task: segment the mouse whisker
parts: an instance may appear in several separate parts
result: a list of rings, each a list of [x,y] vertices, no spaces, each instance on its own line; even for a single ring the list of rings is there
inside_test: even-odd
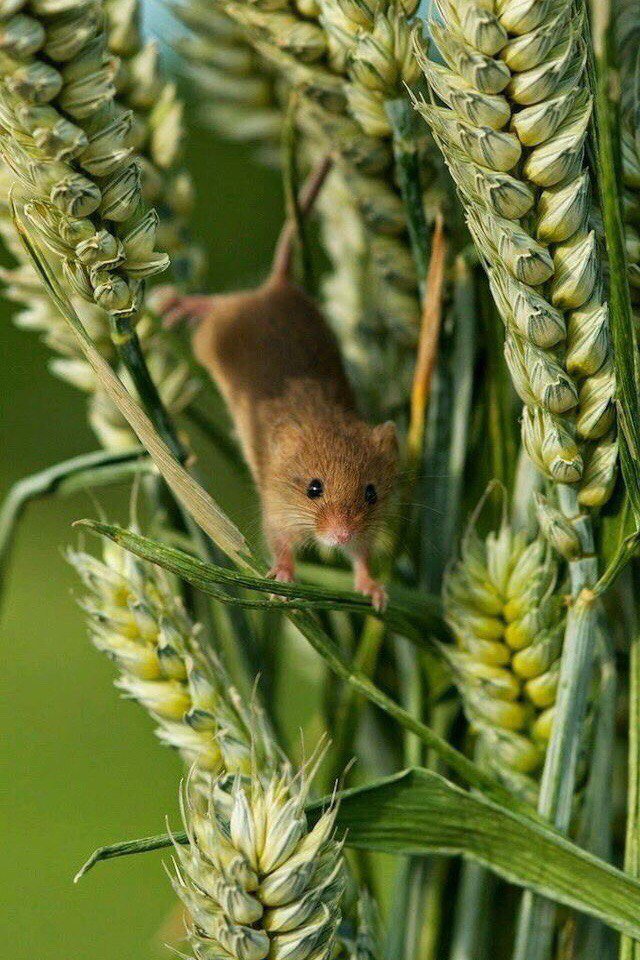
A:
[[[434,507],[426,502],[414,501],[405,502],[405,506],[410,507],[414,507],[426,510],[437,515],[442,516],[446,515],[445,511],[439,509]]]

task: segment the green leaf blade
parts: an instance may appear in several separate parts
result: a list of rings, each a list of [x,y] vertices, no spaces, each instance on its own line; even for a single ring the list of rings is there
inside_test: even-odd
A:
[[[347,844],[354,847],[404,855],[413,854],[461,855],[479,862],[509,882],[522,886],[564,905],[586,913],[635,938],[640,938],[640,883],[596,857],[582,850],[551,829],[475,794],[464,791],[432,771],[416,768],[382,782],[342,794],[337,825],[347,831]]]
[[[340,794],[336,826],[339,833],[345,833],[347,847],[403,855],[459,855],[482,864],[502,878],[602,921],[618,931],[640,941],[640,883],[602,860],[586,852],[543,824],[462,789],[430,770],[414,768],[391,777]],[[98,861],[169,847],[173,841],[167,834],[98,848],[79,872],[76,879],[82,878]],[[326,807],[327,798],[306,808],[311,820],[318,819]],[[174,838],[177,843],[186,843],[186,835],[177,833]]]

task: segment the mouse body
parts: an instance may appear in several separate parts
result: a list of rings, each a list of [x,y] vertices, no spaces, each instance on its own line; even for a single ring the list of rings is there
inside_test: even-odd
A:
[[[293,580],[295,551],[314,539],[327,546],[341,548],[353,561],[356,589],[370,597],[375,608],[381,610],[386,604],[386,590],[370,576],[370,555],[397,477],[398,440],[393,422],[372,426],[360,418],[335,336],[314,301],[289,278],[291,238],[287,236],[280,244],[269,279],[256,289],[215,296],[181,296],[172,291],[160,309],[168,326],[188,317],[194,326],[193,345],[195,357],[215,381],[230,411],[243,452],[261,499],[264,532],[274,560],[270,575],[280,582]]]

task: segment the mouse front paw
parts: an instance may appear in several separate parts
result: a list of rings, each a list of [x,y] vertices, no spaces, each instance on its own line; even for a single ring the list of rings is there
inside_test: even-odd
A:
[[[294,570],[289,564],[276,564],[268,572],[267,577],[283,583],[291,583],[294,579]]]
[[[285,561],[274,564],[268,573],[267,577],[281,583],[291,583],[294,579],[294,569],[292,564]],[[276,593],[270,595],[271,600],[279,600],[286,599]]]
[[[376,612],[383,612],[387,605],[388,599],[386,590],[384,586],[369,576],[362,575],[356,577],[355,586],[356,590],[361,593],[370,598],[373,607]]]

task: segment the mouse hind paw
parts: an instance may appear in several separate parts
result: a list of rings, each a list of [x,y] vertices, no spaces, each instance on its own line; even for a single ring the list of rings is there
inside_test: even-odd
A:
[[[371,599],[372,607],[376,612],[381,613],[386,609],[388,602],[388,597],[387,592],[384,586],[376,581],[372,581],[362,592]]]
[[[380,613],[384,611],[387,605],[388,601],[387,591],[383,585],[374,579],[367,573],[360,571],[356,574],[355,583],[355,589],[369,598],[374,610]]]
[[[165,329],[172,329],[185,320],[190,325],[197,324],[209,314],[212,304],[212,298],[207,295],[183,295],[174,286],[166,285],[153,290],[151,301],[151,308],[162,317],[162,324]]]

